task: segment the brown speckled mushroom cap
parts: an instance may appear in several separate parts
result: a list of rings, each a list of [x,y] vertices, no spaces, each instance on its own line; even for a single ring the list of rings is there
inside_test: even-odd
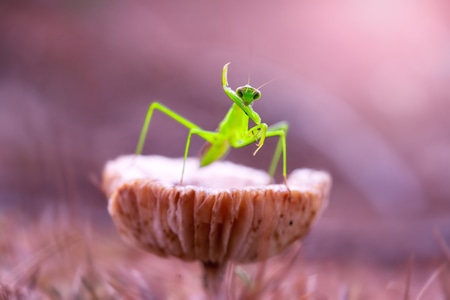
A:
[[[278,253],[306,234],[312,223],[325,208],[331,183],[331,177],[325,172],[303,169],[294,170],[288,177],[289,191],[285,184],[269,184],[270,178],[265,172],[223,161],[216,162],[207,167],[199,168],[197,159],[188,159],[183,184],[178,186],[181,174],[182,159],[171,159],[159,156],[123,156],[107,163],[103,175],[103,188],[109,199],[109,211],[121,236],[132,245],[161,256],[174,256],[184,260],[197,260],[219,264],[229,260],[243,263],[269,257]]]

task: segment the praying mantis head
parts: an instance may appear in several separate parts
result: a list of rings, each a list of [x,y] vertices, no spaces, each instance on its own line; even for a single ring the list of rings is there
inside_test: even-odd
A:
[[[261,93],[258,89],[253,87],[248,84],[245,85],[237,88],[236,91],[237,96],[239,96],[243,101],[246,106],[250,105],[255,101],[261,98]]]
[[[227,74],[229,62],[223,67],[222,78],[222,84],[226,94],[236,103],[239,105],[250,106],[254,103],[253,102],[261,98],[260,88],[270,82],[264,84],[257,88],[252,87],[248,82],[245,86],[238,87],[234,92],[228,85]]]

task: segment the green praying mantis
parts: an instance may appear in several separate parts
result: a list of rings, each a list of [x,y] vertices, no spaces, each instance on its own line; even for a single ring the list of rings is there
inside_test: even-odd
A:
[[[286,185],[286,136],[289,125],[285,122],[279,122],[269,127],[266,123],[261,123],[261,117],[257,114],[252,107],[253,103],[261,98],[261,93],[259,89],[247,84],[234,90],[229,87],[228,82],[227,75],[229,63],[224,65],[222,73],[222,81],[223,89],[230,99],[234,102],[216,131],[207,131],[158,102],[154,102],[149,106],[136,150],[137,156],[142,153],[144,144],[152,116],[155,109],[160,111],[183,125],[189,129],[184,154],[184,160],[181,172],[180,184],[182,184],[185,168],[185,164],[188,154],[192,135],[194,134],[204,139],[207,143],[200,155],[200,166],[206,166],[220,159],[229,151],[230,147],[237,148],[241,148],[256,142],[257,147],[253,154],[254,156],[259,151],[264,144],[266,137],[271,137],[278,136],[279,138],[269,169],[269,175],[273,179],[281,154],[283,158],[283,178]],[[249,129],[249,118],[256,124]]]

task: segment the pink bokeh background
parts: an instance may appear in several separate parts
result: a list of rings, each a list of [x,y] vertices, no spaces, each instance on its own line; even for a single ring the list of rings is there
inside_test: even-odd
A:
[[[333,175],[334,185],[328,209],[305,243],[311,257],[327,256],[349,258],[360,255],[385,261],[404,260],[411,254],[427,260],[441,253],[432,231],[437,228],[450,239],[450,71],[450,6],[444,1],[285,1],[271,2],[249,1],[128,1],[67,1],[21,1],[0,4],[0,209],[5,213],[11,210],[35,217],[47,211],[75,214],[91,223],[102,222],[112,226],[106,211],[106,200],[98,187],[103,164],[108,160],[134,151],[147,107],[154,99],[162,102],[206,129],[214,130],[231,103],[221,89],[221,68],[230,61],[229,80],[233,88],[249,82],[256,86],[275,78],[273,82],[262,88],[263,98],[253,106],[268,125],[283,120],[289,121],[288,148],[288,169],[307,167],[327,170]],[[144,153],[182,157],[187,130],[163,115],[155,116]],[[255,158],[252,154],[254,147],[232,150],[227,159],[262,169],[267,169],[276,141],[269,141]],[[192,155],[198,152],[203,142],[196,139],[191,148]]]

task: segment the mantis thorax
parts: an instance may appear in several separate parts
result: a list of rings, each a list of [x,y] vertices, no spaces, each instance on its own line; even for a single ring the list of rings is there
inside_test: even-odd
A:
[[[243,101],[246,106],[252,105],[253,101],[257,100],[261,98],[261,93],[258,89],[253,87],[248,84],[246,85],[236,88],[236,93]]]

